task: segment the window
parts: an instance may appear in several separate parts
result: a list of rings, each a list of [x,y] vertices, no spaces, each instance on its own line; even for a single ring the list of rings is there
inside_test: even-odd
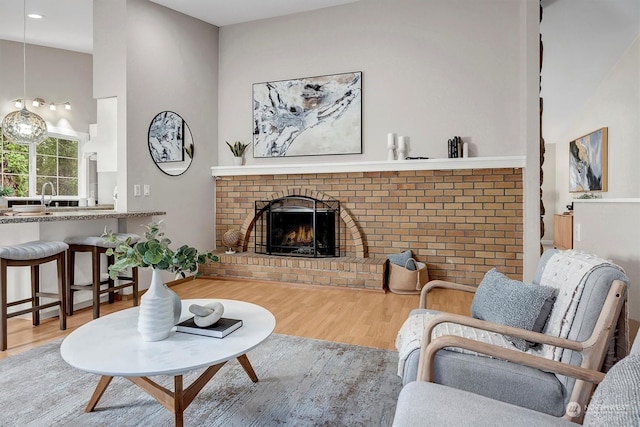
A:
[[[78,141],[73,140],[49,137],[46,141],[36,147],[36,194],[39,194],[43,184],[48,181],[53,183],[57,195],[70,196],[78,196]]]
[[[29,147],[23,145],[10,143],[4,136],[0,129],[0,141],[2,141],[0,152],[0,171],[1,183],[3,187],[14,188],[14,196],[25,197],[29,195]]]
[[[28,146],[12,143],[5,138],[0,129],[0,179],[2,186],[14,188],[14,196],[21,197],[37,196],[41,194],[42,183],[49,181],[53,183],[57,195],[66,196],[78,196],[78,159],[79,145],[78,141],[68,137],[60,138],[51,136],[42,143],[36,146]]]

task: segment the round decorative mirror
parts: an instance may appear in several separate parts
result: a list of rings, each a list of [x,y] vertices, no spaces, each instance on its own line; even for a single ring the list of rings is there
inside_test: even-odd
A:
[[[190,167],[194,153],[194,145],[192,135],[188,125],[179,114],[171,111],[163,111],[155,116],[151,121],[148,132],[148,140],[149,150],[152,158],[157,167],[163,172],[168,175],[175,176],[183,174]]]

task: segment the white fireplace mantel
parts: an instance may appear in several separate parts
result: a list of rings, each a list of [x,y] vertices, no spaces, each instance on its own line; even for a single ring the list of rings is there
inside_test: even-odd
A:
[[[276,164],[233,166],[217,166],[211,167],[213,177],[236,176],[269,175],[324,173],[376,172],[395,171],[426,170],[454,170],[508,168],[524,168],[526,163],[525,156],[505,156],[503,157],[480,157],[462,158],[428,159],[396,161],[377,161],[355,162],[326,163],[290,164]]]

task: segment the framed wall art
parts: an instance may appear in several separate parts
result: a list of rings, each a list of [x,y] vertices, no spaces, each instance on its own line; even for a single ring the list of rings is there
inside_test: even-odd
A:
[[[604,127],[570,142],[569,147],[569,192],[607,191],[607,168],[608,128]]]
[[[148,142],[151,155],[155,163],[180,162],[184,161],[184,122],[181,116],[174,112],[168,111],[164,111],[155,115],[150,124],[148,134]]]
[[[350,154],[362,154],[362,72],[351,72],[339,74],[260,83],[253,84],[253,158]]]

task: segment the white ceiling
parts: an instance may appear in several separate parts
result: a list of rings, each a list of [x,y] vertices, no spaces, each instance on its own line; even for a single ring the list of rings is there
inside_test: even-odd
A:
[[[91,53],[93,46],[93,0],[26,0],[27,13],[39,13],[45,15],[44,19],[36,20],[27,18],[26,27],[26,39],[28,43],[82,52]],[[0,39],[23,42],[23,0],[0,0]]]
[[[547,143],[558,143],[564,137],[568,127],[579,114],[583,105],[590,99],[617,62],[640,34],[640,0],[543,0],[544,9],[541,30],[544,46],[542,74],[542,96],[544,100],[543,135]]]
[[[542,95],[545,101],[543,136],[547,142],[557,142],[572,119],[597,88],[624,52],[640,33],[640,0],[543,0],[544,16],[541,26],[545,48],[542,83]],[[27,12],[36,12],[46,15],[44,20],[27,19],[27,42],[35,44],[89,53],[92,53],[92,30],[93,0],[27,0]],[[358,0],[150,0],[154,2],[218,26],[227,25],[350,3]],[[22,41],[23,33],[22,16],[23,0],[0,0],[0,39]]]
[[[35,12],[44,15],[46,19],[38,20],[28,19],[26,38],[28,43],[88,53],[92,53],[93,43],[93,0],[26,0],[27,13]],[[194,17],[217,26],[221,26],[319,9],[354,2],[359,0],[150,0],[156,3]],[[23,0],[0,0],[0,39],[19,41],[23,41]]]
[[[268,18],[313,10],[350,3],[360,0],[151,0],[151,1],[220,27],[222,26]]]

